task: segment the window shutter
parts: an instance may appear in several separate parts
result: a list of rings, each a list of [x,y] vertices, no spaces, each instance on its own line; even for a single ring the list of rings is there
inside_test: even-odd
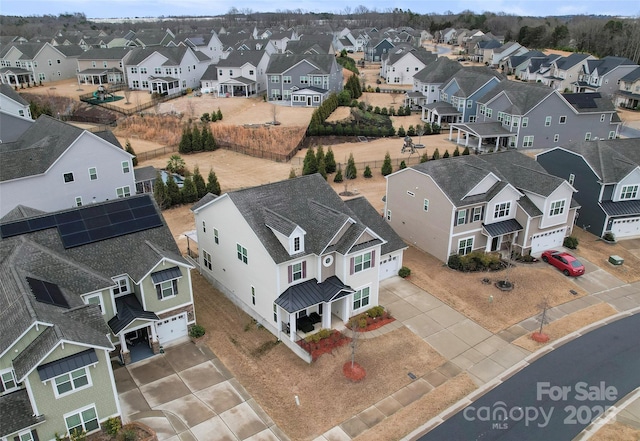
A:
[[[162,294],[161,287],[158,283],[158,285],[156,285],[156,289],[158,301],[162,299]]]
[[[0,393],[3,393],[5,391],[4,386],[4,385],[3,381],[0,381]]]
[[[458,225],[458,212],[457,209],[454,213],[454,227]]]
[[[178,283],[177,279],[174,279],[172,282],[173,287],[174,295],[178,295]]]
[[[350,275],[353,275],[354,273],[354,266],[355,268],[354,257],[350,258]]]
[[[293,279],[293,269],[292,265],[289,265],[288,268],[288,283],[292,283]]]
[[[19,436],[16,436],[12,439],[15,441],[20,441]]]
[[[302,277],[303,279],[306,278],[306,261],[303,261],[302,264]]]
[[[465,215],[465,223],[470,223],[472,219],[471,220],[470,213],[471,215],[470,210],[471,209],[467,209]]]
[[[32,434],[33,441],[39,441],[39,438],[36,430],[35,429],[31,431],[31,436]]]
[[[375,251],[374,249],[371,253],[371,267],[374,267],[375,265]]]
[[[481,221],[484,221],[485,208],[484,204],[482,207],[481,214]]]

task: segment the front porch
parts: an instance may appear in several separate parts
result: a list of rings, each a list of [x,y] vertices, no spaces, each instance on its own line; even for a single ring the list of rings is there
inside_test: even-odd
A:
[[[5,67],[0,69],[0,83],[7,84],[13,86],[18,86],[26,84],[30,84],[35,83],[34,73],[28,70],[20,68],[11,68]]]
[[[503,257],[510,258],[510,254],[513,250],[513,245],[517,246],[516,241],[519,232],[525,230],[516,219],[510,219],[490,224],[483,224],[481,233],[487,237],[485,252],[499,252]]]
[[[484,122],[480,123],[453,124],[449,127],[449,141],[454,141],[453,136],[454,129],[456,133],[455,144],[475,149],[476,153],[488,151],[497,151],[501,148],[507,148],[516,144],[515,135],[505,128],[498,122]],[[471,141],[472,137],[474,140],[473,144]]]
[[[116,303],[117,314],[107,322],[114,336],[118,337],[119,355],[121,363],[125,365],[144,359],[156,354],[160,353],[160,346],[155,326],[155,322],[159,320],[158,316],[154,313],[149,311],[145,311],[134,294],[128,294],[115,299]]]
[[[443,102],[436,102],[430,103],[422,107],[422,113],[421,120],[425,122],[435,123],[441,126],[445,123],[453,124],[454,123],[462,122],[462,113],[456,108],[449,103]]]

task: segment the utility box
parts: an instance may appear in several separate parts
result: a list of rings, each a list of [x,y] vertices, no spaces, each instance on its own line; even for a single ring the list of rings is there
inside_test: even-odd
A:
[[[622,257],[615,255],[611,255],[608,260],[609,262],[610,263],[614,265],[621,265],[624,263],[624,259]]]

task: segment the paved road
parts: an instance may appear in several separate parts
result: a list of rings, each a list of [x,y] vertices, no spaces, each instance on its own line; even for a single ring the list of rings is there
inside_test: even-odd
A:
[[[477,440],[543,440],[572,440],[602,411],[603,406],[610,406],[640,385],[640,313],[595,330],[562,346],[536,361],[419,439],[419,441],[456,440],[464,441]],[[500,419],[505,410],[508,415],[506,419]]]

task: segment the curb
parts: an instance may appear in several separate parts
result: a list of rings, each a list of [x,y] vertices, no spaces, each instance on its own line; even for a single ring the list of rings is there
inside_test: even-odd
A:
[[[413,441],[419,437],[424,435],[453,415],[484,395],[486,393],[503,383],[503,382],[529,365],[534,361],[553,350],[591,331],[623,318],[625,318],[640,312],[640,307],[639,307],[613,315],[588,325],[557,340],[531,354],[521,361],[505,371],[499,376],[488,382],[467,396],[461,399],[442,412],[408,434],[401,439],[401,441]],[[640,396],[640,392],[636,389],[636,393]],[[584,429],[589,429],[590,426]]]
[[[587,441],[594,435],[604,426],[614,419],[618,413],[622,411],[632,403],[637,400],[640,400],[640,386],[628,394],[604,412],[600,415],[575,438],[574,441]]]

